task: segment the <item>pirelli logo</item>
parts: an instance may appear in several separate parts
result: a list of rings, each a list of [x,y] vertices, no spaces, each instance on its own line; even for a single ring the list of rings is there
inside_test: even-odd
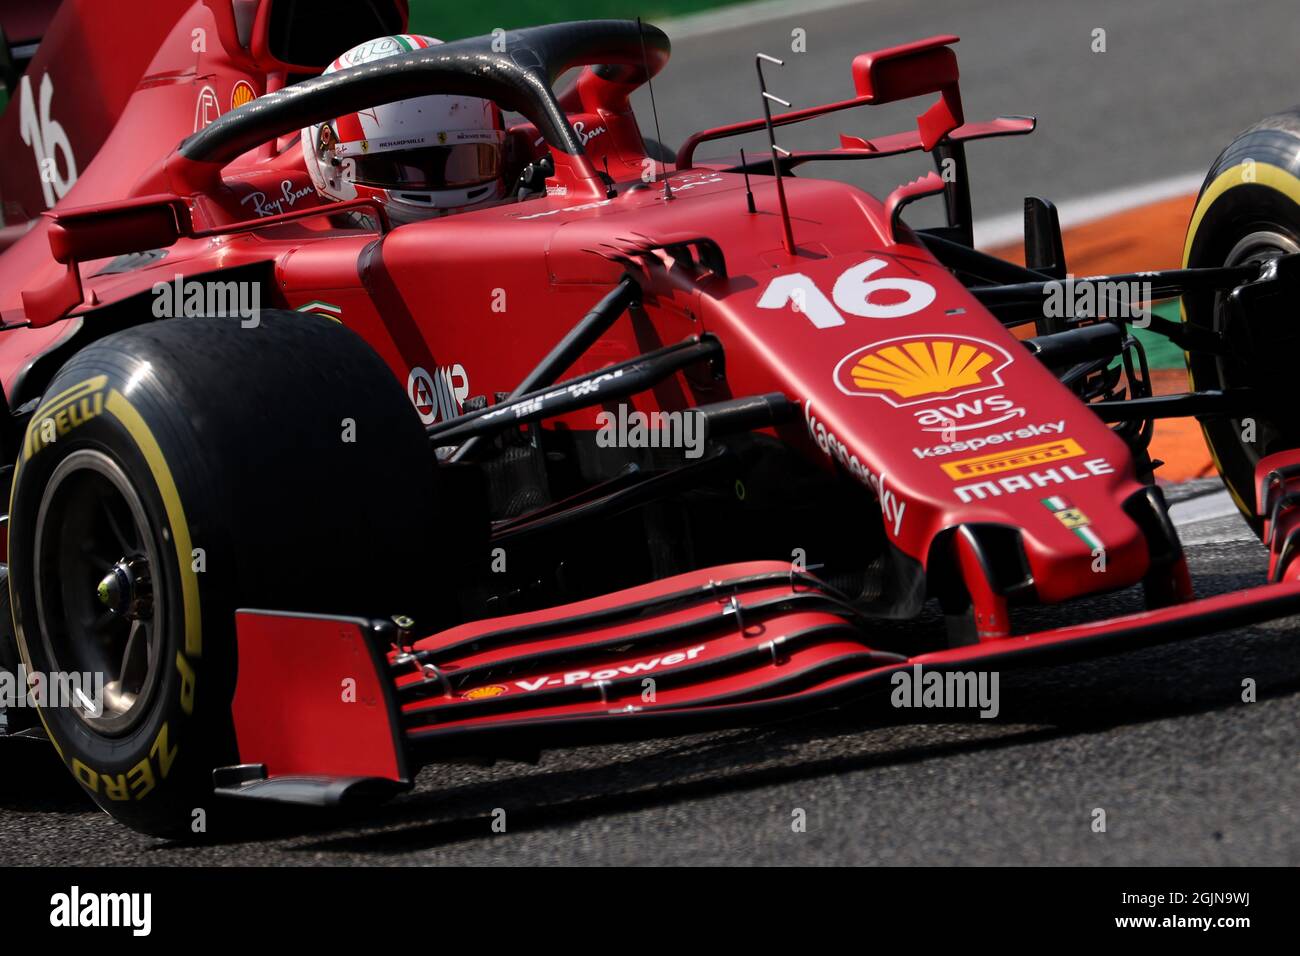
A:
[[[987,476],[1081,456],[1086,452],[1074,439],[1062,439],[1019,448],[1009,451],[987,454],[943,464],[942,469],[951,479],[958,480]]]
[[[105,394],[108,378],[101,375],[79,383],[43,403],[35,413],[27,429],[23,461],[27,461],[46,446],[66,435],[74,428],[100,415],[104,411]]]

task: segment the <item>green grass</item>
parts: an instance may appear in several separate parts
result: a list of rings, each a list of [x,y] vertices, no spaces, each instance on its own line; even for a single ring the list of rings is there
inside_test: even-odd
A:
[[[736,0],[647,0],[639,4],[626,0],[492,0],[482,0],[476,3],[453,4],[442,0],[411,0],[410,30],[448,40],[490,33],[495,28],[509,29],[567,20],[641,17],[648,22],[727,5]]]
[[[1149,330],[1130,326],[1130,330],[1142,344],[1146,353],[1149,367],[1153,369],[1181,368],[1185,365],[1183,351],[1163,336]],[[1167,320],[1177,322],[1181,321],[1180,310],[1180,300],[1176,298],[1159,303],[1152,308],[1153,314]]]

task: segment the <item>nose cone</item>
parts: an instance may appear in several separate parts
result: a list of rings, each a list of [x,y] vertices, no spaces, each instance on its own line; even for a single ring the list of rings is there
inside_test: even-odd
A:
[[[936,544],[961,525],[995,525],[1016,530],[1039,598],[1048,602],[1125,586],[1142,578],[1149,560],[1141,529],[1125,511],[1125,502],[1140,491],[1127,445],[1045,367],[945,269],[917,247],[894,245],[847,255],[792,258],[787,272],[753,273],[749,287],[717,301],[718,315],[709,324],[723,340],[733,389],[737,394],[780,390],[802,402],[810,453],[861,482],[876,497],[891,544],[926,567]]]

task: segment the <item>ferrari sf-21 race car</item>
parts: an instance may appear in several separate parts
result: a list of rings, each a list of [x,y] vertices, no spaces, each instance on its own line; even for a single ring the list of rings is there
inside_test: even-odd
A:
[[[8,709],[6,731],[47,737],[79,783],[113,817],[150,834],[188,834],[195,808],[259,799],[323,804],[402,791],[420,766],[441,760],[524,756],[544,747],[749,724],[858,700],[917,667],[944,673],[1123,651],[1300,612],[1300,419],[1289,413],[1300,224],[1300,117],[1276,115],[1241,135],[1210,169],[1188,231],[1183,269],[1083,279],[1103,308],[1049,309],[1068,277],[1053,205],[1025,200],[1025,267],[974,249],[966,143],[1032,132],[1032,118],[965,119],[951,35],[857,55],[850,99],[779,112],[758,58],[753,119],[692,134],[671,157],[641,135],[628,98],[669,61],[666,34],[632,20],[564,23],[445,43],[318,76],[342,49],[405,26],[405,4],[359,3],[373,19],[341,17],[307,37],[294,32],[292,4],[202,0],[185,9],[128,86],[105,94],[112,121],[79,122],[57,49],[37,49],[4,116],[6,240],[0,259],[0,426],[9,496],[7,556],[13,623],[0,663],[28,674],[101,673],[103,701]],[[510,112],[515,155],[507,201],[396,227],[373,198],[327,203],[310,187],[298,130],[431,92],[485,98]],[[1224,482],[1270,551],[1270,584],[1198,600],[1147,449],[1156,418],[1199,416]],[[802,119],[924,97],[915,128],[812,151],[781,149],[776,131]],[[1182,296],[1183,320],[1140,319],[1188,353],[1189,392],[1153,396],[1142,346],[1112,292],[1136,285],[1145,301]],[[811,164],[910,155],[935,169],[883,196],[803,174]],[[1146,611],[1026,634],[1019,609],[1140,588]],[[766,134],[770,150],[706,160],[701,147],[745,133]],[[912,229],[902,213],[925,196],[943,204],[944,225]],[[256,311],[211,304],[220,290],[254,295]],[[935,601],[933,625],[898,628]],[[71,0],[57,16],[93,15]]]

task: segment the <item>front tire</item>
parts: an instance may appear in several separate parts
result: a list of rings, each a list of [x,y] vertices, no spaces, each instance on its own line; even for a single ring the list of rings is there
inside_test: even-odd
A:
[[[1187,268],[1251,264],[1300,250],[1300,108],[1267,117],[1238,136],[1214,162],[1199,195],[1187,233],[1183,264]],[[1202,423],[1206,441],[1222,478],[1243,516],[1258,532],[1261,520],[1255,514],[1254,468],[1268,454],[1300,446],[1300,413],[1292,399],[1294,354],[1300,340],[1299,321],[1294,329],[1259,345],[1248,359],[1189,353],[1187,363],[1192,390],[1255,387],[1267,398],[1268,417],[1257,416],[1252,424],[1239,419],[1213,418]],[[1224,291],[1183,295],[1183,321],[1240,340],[1240,330],[1228,330],[1230,317]]]
[[[418,418],[403,389],[379,357],[357,336],[336,323],[294,313],[263,312],[255,329],[230,319],[183,319],[144,325],[98,340],[72,358],[51,383],[19,450],[11,508],[9,548],[14,617],[20,653],[33,674],[85,674],[101,693],[45,702],[38,710],[54,746],[79,782],[103,809],[135,829],[156,835],[188,835],[211,814],[212,769],[237,760],[230,710],[236,674],[234,610],[254,607],[371,615],[411,613],[422,586],[437,578],[428,545],[435,489],[434,460]]]
[[[0,563],[0,675],[11,675],[16,683],[18,676],[19,658],[17,644],[14,634],[8,579],[8,566]],[[0,712],[4,718],[4,733],[11,734],[30,727],[35,721],[27,707],[6,707],[0,706]]]

